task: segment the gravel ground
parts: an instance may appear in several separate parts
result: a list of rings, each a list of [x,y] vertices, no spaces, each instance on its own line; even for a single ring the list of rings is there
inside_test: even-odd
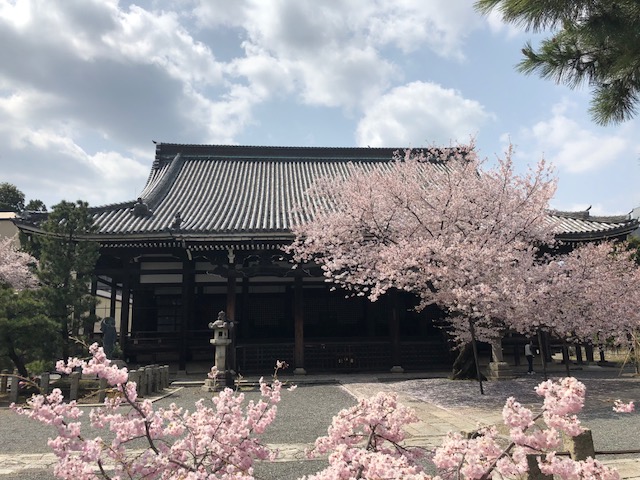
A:
[[[318,436],[325,435],[333,417],[340,410],[356,404],[354,398],[338,385],[300,385],[294,392],[283,391],[276,419],[262,437],[264,443],[312,443]],[[40,423],[18,415],[7,409],[0,409],[0,452],[4,454],[14,453],[20,454],[48,452],[47,439],[55,435],[54,429]],[[256,473],[259,478],[285,480],[296,479],[305,474],[314,473],[326,466],[326,461],[322,460],[306,461],[299,462],[256,463]],[[211,394],[196,388],[183,388],[173,395],[155,403],[155,407],[168,407],[171,402],[190,409],[197,400]],[[40,470],[30,470],[11,476],[11,480],[51,480],[55,478],[51,473]],[[260,396],[258,391],[252,390],[244,392],[246,400],[257,400]],[[103,438],[108,438],[103,432],[99,432]],[[9,478],[0,474],[0,479]]]
[[[637,436],[640,429],[640,413],[618,414],[612,411],[612,402],[619,397],[623,401],[640,400],[640,379],[626,377],[621,379],[613,369],[571,372],[587,386],[587,398],[584,410],[580,417],[584,425],[592,430],[597,450],[635,449],[640,447]],[[319,436],[325,434],[333,416],[341,409],[353,405],[356,401],[339,385],[301,385],[293,392],[284,391],[276,419],[262,438],[267,443],[309,443]],[[486,395],[480,395],[477,382],[451,381],[444,379],[410,380],[392,383],[393,389],[450,410],[462,407],[500,409],[508,396],[514,396],[522,403],[528,405],[539,405],[539,398],[532,389],[543,380],[541,374],[514,380],[484,383]],[[0,453],[28,453],[49,452],[46,441],[53,433],[53,429],[22,417],[6,409],[0,409]],[[255,466],[258,478],[283,480],[296,479],[302,475],[316,472],[325,466],[325,461],[315,461],[266,463]],[[168,398],[156,402],[156,406],[166,407],[172,402],[188,408],[198,399],[209,395],[198,388],[184,388]],[[40,471],[26,471],[17,476],[13,475],[11,480],[54,480],[52,473]],[[260,395],[256,390],[245,392],[247,399],[257,399]],[[0,480],[8,477],[0,475]]]
[[[604,369],[600,370],[575,370],[571,374],[585,384],[586,388],[585,408],[578,416],[585,427],[592,430],[596,450],[621,450],[640,449],[640,443],[638,435],[640,431],[640,411],[628,414],[617,413],[612,410],[614,400],[619,399],[625,402],[635,400],[638,408],[640,405],[640,378],[618,377],[616,369]],[[530,407],[539,406],[541,398],[533,390],[543,379],[540,374],[512,380],[484,383],[485,396],[480,394],[478,383],[474,381],[451,381],[444,379],[411,380],[395,384],[396,389],[417,399],[435,404],[449,410],[465,407],[495,410],[501,409],[507,398],[513,396],[521,403]]]

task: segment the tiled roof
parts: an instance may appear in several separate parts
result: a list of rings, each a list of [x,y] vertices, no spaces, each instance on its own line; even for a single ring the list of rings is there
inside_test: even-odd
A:
[[[589,210],[572,212],[550,210],[548,216],[549,220],[554,226],[554,231],[558,240],[571,241],[602,240],[627,235],[638,228],[638,220],[631,219],[629,215],[609,216],[590,216]]]
[[[189,145],[160,143],[156,145],[156,156],[147,183],[139,196],[147,206],[150,215],[137,215],[132,212],[136,200],[93,208],[95,221],[99,226],[98,239],[114,246],[124,247],[149,242],[154,245],[187,241],[193,246],[201,241],[210,246],[243,242],[265,242],[270,245],[281,243],[291,238],[290,229],[295,225],[313,216],[319,205],[310,204],[304,193],[313,182],[323,176],[346,176],[354,169],[386,168],[396,148],[344,148]],[[566,241],[582,241],[623,236],[638,228],[638,221],[623,217],[591,217],[588,211],[578,212],[549,211],[549,220],[553,223],[557,238]],[[446,163],[433,160],[428,164],[433,168],[446,168]],[[432,149],[427,152],[442,153],[440,149]],[[34,213],[32,223],[38,223]]]
[[[170,232],[192,237],[207,236],[264,235],[289,236],[290,228],[313,215],[319,206],[307,202],[304,192],[315,180],[324,176],[348,176],[351,169],[369,169],[387,165],[397,149],[387,148],[319,148],[219,146],[158,144],[155,161],[146,186],[140,196],[152,212],[150,216],[136,216],[131,212],[135,202],[95,208],[95,219],[102,235],[159,235]],[[443,162],[429,163],[435,168],[446,168]],[[180,214],[179,227],[175,222],[176,213]],[[303,205],[299,210],[294,205]]]

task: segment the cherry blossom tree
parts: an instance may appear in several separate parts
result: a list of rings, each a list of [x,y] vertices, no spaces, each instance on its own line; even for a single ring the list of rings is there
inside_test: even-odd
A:
[[[8,287],[19,290],[26,288],[32,288],[36,286],[38,282],[33,272],[33,266],[38,262],[30,255],[17,249],[14,243],[14,239],[10,237],[0,239],[0,286]]]
[[[39,284],[33,271],[37,261],[30,255],[17,249],[12,238],[2,238],[0,242],[0,361],[7,357],[22,376],[28,376],[27,362],[47,357],[49,353],[51,326],[50,322],[44,314],[44,309],[38,292],[33,289]]]
[[[298,262],[316,262],[322,267],[328,279],[359,295],[367,295],[373,302],[392,288],[414,293],[420,300],[419,309],[434,302],[448,311],[453,335],[460,343],[469,341],[471,331],[482,340],[495,340],[507,321],[513,285],[534,262],[537,245],[553,243],[552,226],[545,220],[548,203],[554,192],[556,183],[551,170],[543,161],[522,176],[515,172],[510,148],[494,168],[485,168],[485,161],[479,160],[472,144],[448,149],[398,152],[391,161],[368,170],[353,165],[348,178],[329,178],[317,183],[309,193],[307,204],[316,206],[314,217],[294,228],[296,238],[290,249]]]
[[[640,326],[640,299],[637,294],[637,286],[640,279],[640,272],[631,255],[624,245],[603,242],[599,244],[590,243],[576,247],[569,253],[555,256],[534,266],[518,285],[514,297],[511,327],[522,333],[531,334],[544,329],[557,338],[570,342],[584,342],[591,343],[609,341],[616,345],[628,345]]]

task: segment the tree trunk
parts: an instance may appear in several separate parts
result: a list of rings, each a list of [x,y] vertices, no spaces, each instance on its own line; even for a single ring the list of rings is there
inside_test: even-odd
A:
[[[28,372],[25,364],[22,358],[16,352],[12,345],[8,348],[8,356],[11,360],[18,371],[18,374],[23,377],[28,378]]]
[[[477,370],[473,352],[472,343],[466,343],[459,351],[459,353],[453,365],[451,379],[457,380],[470,379],[477,380]],[[487,380],[485,376],[481,374],[482,381]]]

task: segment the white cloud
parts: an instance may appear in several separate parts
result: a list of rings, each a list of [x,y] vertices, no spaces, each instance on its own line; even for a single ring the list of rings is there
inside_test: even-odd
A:
[[[50,206],[62,199],[73,201],[83,199],[93,205],[121,201],[134,198],[135,192],[141,190],[148,175],[149,167],[133,154],[125,154],[113,151],[101,151],[91,154],[86,151],[69,137],[50,129],[25,129],[22,125],[5,123],[0,126],[0,144],[9,144],[13,140],[12,149],[3,151],[0,155],[0,163],[3,167],[3,178],[21,189],[29,199],[38,198]]]
[[[200,84],[219,84],[222,80],[222,66],[216,61],[210,48],[194,39],[179,22],[178,14],[171,12],[150,12],[134,5],[128,11],[118,10],[115,15],[116,26],[102,36],[102,44],[110,49],[104,53],[118,59],[127,59],[137,63],[158,65],[171,76],[182,81]]]
[[[483,124],[493,118],[478,101],[463,98],[459,92],[435,84],[420,82],[414,82],[394,89],[371,105],[358,125],[356,137],[357,144],[361,146],[408,146],[415,147],[436,144],[448,144],[452,142],[467,142],[471,136],[475,135]]]
[[[316,2],[311,0],[288,1],[284,0],[251,0],[231,5],[232,14],[223,10],[229,2],[201,0],[196,10],[197,19],[204,28],[223,25],[236,29],[246,37],[244,43],[245,57],[235,62],[250,65],[255,61],[260,64],[268,63],[276,72],[286,72],[287,77],[280,89],[271,90],[273,95],[293,89],[305,104],[333,107],[360,108],[376,98],[401,76],[396,65],[382,51],[396,48],[404,53],[427,49],[444,58],[463,59],[463,43],[470,32],[481,25],[481,20],[469,2],[461,0],[452,1],[442,0],[426,2],[419,0],[378,1],[362,0]],[[262,69],[245,68],[237,71],[245,75],[250,85],[264,85]]]
[[[627,134],[630,126],[609,130],[603,130],[591,124],[586,127],[580,124],[570,116],[573,106],[564,100],[552,108],[551,117],[545,120],[540,121],[529,127],[522,129],[518,135],[518,143],[526,143],[525,154],[534,155],[538,152],[543,152],[546,159],[558,168],[572,174],[598,170],[612,163],[624,153],[630,150],[635,141]]]
[[[490,30],[495,34],[500,34],[504,32],[507,38],[513,38],[525,32],[525,28],[524,27],[505,22],[501,13],[494,8],[485,18]]]

